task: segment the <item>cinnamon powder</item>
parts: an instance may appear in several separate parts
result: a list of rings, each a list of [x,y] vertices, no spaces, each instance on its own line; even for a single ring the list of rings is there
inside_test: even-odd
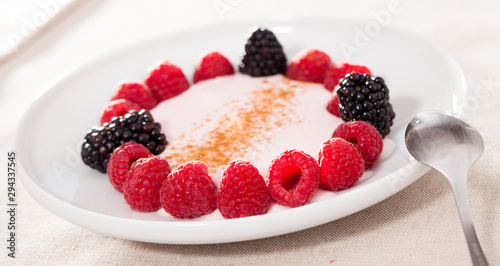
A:
[[[183,134],[167,147],[168,151],[165,157],[174,168],[183,163],[194,160],[203,161],[212,172],[225,166],[233,160],[239,159],[249,152],[259,153],[259,146],[271,141],[275,131],[283,127],[291,120],[293,113],[293,108],[291,101],[296,95],[298,83],[292,83],[284,76],[281,82],[287,86],[276,87],[264,79],[262,83],[269,87],[262,89],[257,89],[247,96],[247,100],[230,101],[225,105],[237,106],[220,118],[215,128],[209,131],[208,136],[200,141],[200,136]],[[194,129],[206,126],[203,122],[195,124]],[[209,118],[204,122],[210,122]]]

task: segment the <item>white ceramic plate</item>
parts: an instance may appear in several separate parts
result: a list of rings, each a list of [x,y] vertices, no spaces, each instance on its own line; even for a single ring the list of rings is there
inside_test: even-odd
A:
[[[20,163],[26,174],[21,176],[24,186],[39,203],[59,216],[75,224],[109,235],[127,239],[157,243],[194,244],[229,242],[263,238],[297,231],[329,222],[359,211],[389,197],[412,183],[429,169],[412,160],[406,150],[403,135],[407,124],[416,113],[430,109],[441,110],[457,114],[462,110],[465,96],[465,83],[460,69],[451,57],[440,49],[411,34],[382,26],[376,27],[367,23],[341,20],[267,20],[225,24],[167,35],[125,49],[79,69],[50,86],[31,106],[20,123],[17,142]],[[159,60],[168,59],[180,66],[188,77],[192,76],[194,66],[202,53],[209,50],[219,50],[236,64],[248,30],[256,24],[264,25],[273,30],[284,47],[289,58],[305,47],[314,47],[325,51],[337,62],[344,61],[368,65],[374,74],[384,77],[391,91],[391,100],[397,115],[389,140],[395,145],[394,151],[375,166],[369,177],[348,190],[317,197],[308,205],[292,209],[276,206],[268,214],[245,218],[225,220],[218,212],[197,220],[177,220],[169,218],[162,211],[146,214],[130,210],[119,193],[110,186],[106,176],[83,165],[79,156],[81,142],[86,131],[96,124],[102,109],[110,99],[112,91],[118,82],[124,80],[143,80],[150,66]]]

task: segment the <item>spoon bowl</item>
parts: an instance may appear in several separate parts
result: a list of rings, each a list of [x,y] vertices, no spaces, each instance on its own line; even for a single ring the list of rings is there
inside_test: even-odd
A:
[[[482,138],[479,132],[474,128],[456,117],[436,112],[426,112],[414,117],[407,127],[405,136],[406,146],[413,157],[420,162],[425,164],[439,171],[449,178],[447,174],[453,168],[458,168],[462,171],[467,171],[479,158],[484,150],[484,146]]]
[[[471,217],[467,195],[467,185],[466,181],[469,169],[480,157],[484,149],[484,144],[481,135],[477,130],[458,118],[438,112],[428,112],[419,114],[411,120],[406,129],[405,136],[406,145],[410,153],[416,160],[441,172],[449,181],[453,190],[472,260],[474,265],[488,265],[477,238]]]

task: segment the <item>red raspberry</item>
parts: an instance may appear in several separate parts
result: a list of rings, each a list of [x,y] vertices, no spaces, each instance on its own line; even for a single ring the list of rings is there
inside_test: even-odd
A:
[[[196,83],[205,80],[214,78],[219,76],[230,75],[235,73],[234,69],[229,60],[218,52],[212,52],[205,55],[200,62],[196,67],[193,77],[193,82]]]
[[[171,98],[180,94],[189,88],[189,83],[186,78],[182,71],[178,66],[174,65],[167,61],[159,65],[155,70],[151,71],[145,82],[152,92],[154,96],[158,102]]]
[[[299,150],[293,149],[282,153],[274,159],[269,167],[266,181],[269,191],[274,199],[283,205],[290,207],[296,207],[301,206],[309,202],[319,185],[320,173],[318,162],[311,156]]]
[[[365,169],[370,168],[376,161],[379,157],[382,152],[383,148],[383,141],[382,137],[378,131],[374,126],[367,122],[363,121],[352,121],[341,124],[337,127],[333,133],[332,138],[336,137],[344,139],[354,144],[360,153],[364,161]]]
[[[130,165],[136,161],[137,159],[149,157],[153,155],[146,147],[140,144],[133,142],[128,142],[115,149],[111,155],[109,160],[107,174],[111,183],[116,190],[123,193],[123,185],[126,181],[128,177]]]
[[[145,158],[141,158],[135,161],[130,168],[129,176],[124,185],[124,194],[125,200],[133,210],[141,212],[151,212],[156,211],[161,208],[160,197],[160,189],[164,180],[165,180],[171,171],[170,165],[168,163],[163,157],[156,156]]]
[[[100,120],[101,125],[107,122],[109,123],[113,117],[122,116],[126,114],[131,110],[141,111],[141,107],[136,103],[125,99],[116,99],[118,100],[113,100],[105,107]]]
[[[334,93],[331,100],[327,103],[327,108],[326,106],[327,111],[334,115],[338,117],[341,117],[339,110],[339,99],[337,94],[335,93]]]
[[[136,103],[143,109],[149,110],[153,108],[157,105],[157,101],[154,97],[150,89],[143,84],[131,82],[131,83],[122,83],[114,93],[112,100],[121,99],[125,99]]]
[[[333,138],[323,142],[321,145],[318,160],[321,171],[320,188],[327,190],[336,191],[346,189],[352,186],[364,173],[364,163],[360,153],[352,143],[340,138]]]
[[[211,178],[208,174],[208,168],[205,163],[198,161],[191,161],[181,165],[169,175],[162,185],[160,192],[161,202],[165,211],[174,217],[179,218],[195,218],[211,212],[217,208],[217,197],[216,195],[217,189]]]
[[[299,53],[288,66],[286,72],[286,76],[291,79],[302,81],[312,82],[319,83],[323,83],[326,75],[327,70],[333,66],[332,62],[329,56],[325,53],[321,51],[313,49],[309,49],[311,50],[306,50]]]
[[[271,196],[263,178],[259,173],[258,169],[248,162],[244,161],[231,161],[228,165],[223,174],[218,191],[217,198],[217,205],[224,218],[236,218],[264,214],[269,210]]]
[[[348,74],[352,72],[357,72],[361,74],[368,74],[372,75],[371,71],[366,67],[361,65],[353,65],[346,63],[344,63],[338,67],[334,65],[326,72],[326,77],[324,80],[324,84],[323,82],[325,88],[330,91],[334,91],[335,87],[339,84],[340,79],[344,78],[346,74]]]

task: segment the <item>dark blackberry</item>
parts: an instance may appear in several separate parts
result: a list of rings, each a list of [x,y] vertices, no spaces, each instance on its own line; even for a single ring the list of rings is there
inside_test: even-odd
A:
[[[362,74],[354,72],[347,75],[340,80],[339,87],[337,94],[339,98],[339,110],[341,117],[344,121],[357,121],[359,120],[368,122],[375,126],[383,138],[389,133],[395,116],[391,103],[389,101],[389,90],[386,85],[384,80],[380,77],[375,77],[368,74]]]
[[[83,163],[106,174],[109,158],[114,149],[127,142],[136,142],[141,144],[148,148],[153,154],[157,155],[163,152],[168,143],[165,136],[161,131],[161,124],[155,123],[151,114],[147,110],[135,111],[131,110],[126,115],[113,118],[109,123],[105,123],[99,127],[93,127],[86,135],[81,148],[81,154]]]
[[[281,73],[281,74],[285,74],[287,66],[287,59],[282,47],[273,32],[265,28],[261,27],[252,33],[246,42],[239,66],[239,72],[255,77],[264,76],[269,76]]]

